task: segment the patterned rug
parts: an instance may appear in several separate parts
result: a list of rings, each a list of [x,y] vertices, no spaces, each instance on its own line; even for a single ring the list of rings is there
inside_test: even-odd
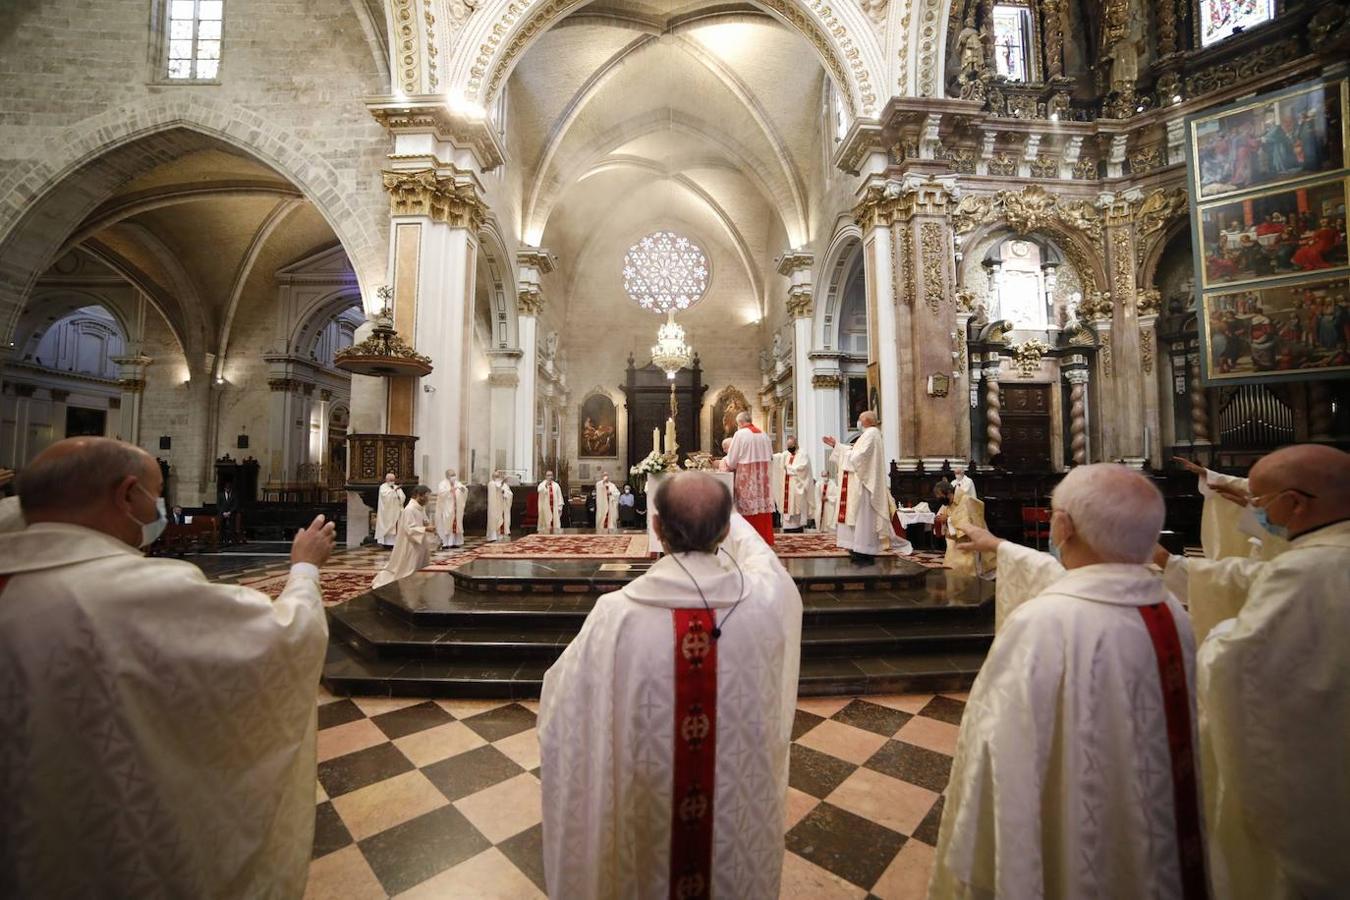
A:
[[[648,550],[648,541],[646,533],[626,533],[622,534],[568,534],[552,535],[530,534],[515,538],[507,542],[487,544],[478,549],[478,556],[505,559],[550,558],[554,559],[646,557]]]

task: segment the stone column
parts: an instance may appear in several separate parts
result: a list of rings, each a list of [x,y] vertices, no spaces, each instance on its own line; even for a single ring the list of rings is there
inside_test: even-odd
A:
[[[1158,364],[1157,356],[1159,351],[1157,344],[1156,323],[1161,306],[1161,293],[1156,290],[1143,290],[1138,293],[1136,304],[1138,318],[1140,359],[1142,368],[1139,389],[1143,410],[1145,438],[1142,445],[1145,454],[1153,468],[1161,469],[1163,460],[1163,447],[1160,408],[1160,393],[1156,368]]]
[[[11,383],[15,397],[14,416],[14,428],[9,449],[12,467],[19,468],[27,464],[30,450],[28,445],[32,397],[36,389],[34,385]]]
[[[52,443],[65,438],[67,435],[66,430],[69,390],[57,389],[49,389],[51,409],[50,410],[49,419],[52,431],[51,438]]]
[[[1066,363],[1062,368],[1064,378],[1070,385],[1070,397],[1068,414],[1070,442],[1070,460],[1072,467],[1086,464],[1090,458],[1088,419],[1087,389],[1090,378],[1089,369],[1085,358],[1077,357],[1082,363]]]
[[[523,354],[521,350],[496,350],[487,352],[490,362],[489,387],[490,407],[493,412],[490,418],[490,444],[488,449],[489,469],[504,468],[509,472],[520,470],[521,464],[512,458],[517,445],[517,429],[518,423],[516,413],[520,388],[522,381],[521,370],[525,368]],[[529,434],[533,434],[533,422],[531,418]]]
[[[1136,189],[1121,195],[1102,194],[1099,203],[1105,212],[1106,258],[1113,300],[1112,355],[1117,374],[1111,392],[1101,391],[1103,426],[1109,423],[1111,433],[1106,442],[1109,458],[1123,458],[1132,466],[1141,466],[1145,455],[1144,438],[1145,413],[1138,378],[1143,366],[1140,330],[1138,323],[1134,207],[1140,192]]]
[[[478,234],[486,214],[480,175],[502,164],[502,147],[496,131],[482,116],[449,109],[443,96],[384,98],[367,104],[371,113],[391,134],[393,145],[382,181],[390,197],[392,311],[395,328],[412,347],[433,359],[434,371],[419,382],[414,378],[390,379],[385,431],[390,434],[418,434],[417,458],[424,461],[424,479],[451,467],[465,472],[469,458],[466,423],[469,416],[487,413],[469,408],[470,361]]]
[[[828,450],[820,440],[824,436],[843,437],[852,425],[844,421],[844,405],[841,394],[844,383],[839,364],[839,353],[811,353],[810,383],[815,420],[815,442],[811,446],[801,439],[800,446],[811,454],[813,460],[820,459],[822,471]]]
[[[1095,423],[1090,423],[1090,427],[1096,432],[1099,439],[1097,456],[1100,461],[1116,460],[1121,455],[1115,451],[1115,426],[1108,421],[1113,409],[1112,397],[1116,383],[1112,336],[1113,326],[1113,307],[1111,291],[1093,291],[1079,307],[1079,315],[1091,322],[1098,343],[1096,380],[1098,384],[1098,395],[1101,405]]]
[[[987,460],[991,460],[1001,452],[1002,435],[1001,430],[1001,401],[999,380],[1002,360],[1001,353],[991,352],[986,355],[982,373],[984,385],[986,432],[986,448]]]
[[[145,384],[145,368],[154,361],[149,357],[139,354],[114,357],[112,361],[118,366],[117,380],[121,391],[120,398],[119,421],[114,432],[122,440],[136,445],[140,445],[140,416]]]
[[[863,248],[869,342],[868,361],[878,365],[880,403],[877,412],[880,418],[887,461],[902,459],[902,447],[913,442],[910,410],[902,419],[902,398],[906,393],[901,372],[907,372],[902,355],[908,347],[908,342],[900,342],[896,314],[897,285],[902,283],[895,270],[892,228],[900,195],[900,183],[891,181],[873,185],[865,189],[862,201],[855,210],[855,218],[863,230]]]
[[[515,396],[514,418],[515,444],[511,466],[519,472],[523,481],[534,481],[535,441],[535,408],[538,350],[537,320],[544,307],[544,296],[541,283],[543,277],[556,269],[556,259],[548,250],[537,248],[522,248],[517,255],[518,270],[517,279],[518,343],[522,356],[518,371],[519,381]]]
[[[784,253],[778,260],[777,272],[789,279],[786,307],[793,324],[793,395],[795,410],[795,431],[801,449],[815,455],[818,447],[823,447],[815,410],[815,391],[812,385],[813,374],[810,353],[812,349],[813,297],[813,255],[807,252],[793,250]]]

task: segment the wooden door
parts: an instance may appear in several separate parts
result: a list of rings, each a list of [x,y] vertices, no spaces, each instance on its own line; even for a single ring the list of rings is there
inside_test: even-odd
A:
[[[1041,472],[1051,470],[1051,384],[1003,384],[1000,388],[1002,429],[1002,462],[1004,467],[1012,471]]]

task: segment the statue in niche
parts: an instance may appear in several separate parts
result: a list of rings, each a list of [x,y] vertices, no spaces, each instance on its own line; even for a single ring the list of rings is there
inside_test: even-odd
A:
[[[960,69],[963,74],[976,74],[985,68],[987,64],[986,44],[985,37],[980,30],[975,27],[973,16],[967,18],[962,29],[958,34],[956,42],[957,55],[960,62]]]
[[[773,345],[772,356],[774,360],[780,360],[783,356],[783,343],[781,334],[775,334],[773,337]]]
[[[1078,312],[1078,308],[1081,302],[1081,294],[1075,291],[1069,298],[1065,305],[1064,320],[1064,329],[1069,330],[1076,328],[1080,323]]]
[[[549,365],[553,364],[554,360],[557,355],[559,338],[557,331],[550,331],[545,339],[541,355],[544,362]]]

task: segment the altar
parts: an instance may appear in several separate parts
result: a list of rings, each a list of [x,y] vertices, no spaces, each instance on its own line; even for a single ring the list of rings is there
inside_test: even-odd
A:
[[[658,513],[655,500],[656,490],[662,479],[669,477],[669,473],[656,473],[648,476],[646,484],[647,512],[647,524],[648,546],[653,557],[661,554],[660,543],[654,531],[654,521]],[[734,493],[734,473],[729,472],[709,471],[707,473],[725,485],[729,493]]]

